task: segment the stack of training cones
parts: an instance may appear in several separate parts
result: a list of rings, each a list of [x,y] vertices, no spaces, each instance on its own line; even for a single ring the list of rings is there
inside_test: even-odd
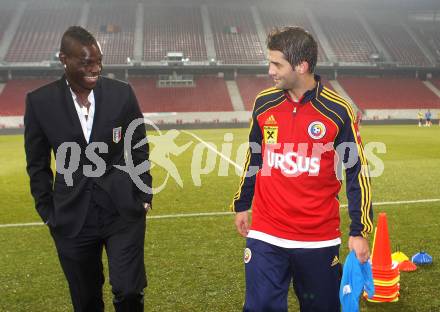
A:
[[[372,269],[375,291],[375,295],[371,298],[366,297],[368,301],[375,302],[394,302],[398,301],[400,285],[399,282],[400,278],[400,274],[397,262],[392,262],[390,243],[386,215],[384,212],[379,214],[378,224],[375,231],[372,256]]]

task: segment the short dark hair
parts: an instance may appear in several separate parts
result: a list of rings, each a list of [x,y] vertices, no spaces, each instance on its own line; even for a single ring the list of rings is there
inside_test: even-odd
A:
[[[313,73],[317,62],[318,50],[316,41],[310,33],[302,28],[297,26],[289,26],[280,29],[276,28],[268,35],[267,42],[267,48],[270,50],[279,51],[283,53],[289,63],[294,67],[305,61],[309,64],[309,72]]]
[[[69,53],[69,50],[72,40],[74,40],[82,44],[87,46],[92,45],[98,45],[97,41],[93,35],[88,31],[82,27],[80,26],[70,26],[64,33],[61,40],[60,52],[67,54]]]

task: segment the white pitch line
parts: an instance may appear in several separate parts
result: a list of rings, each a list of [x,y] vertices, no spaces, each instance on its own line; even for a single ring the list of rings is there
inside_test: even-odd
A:
[[[210,212],[208,213],[197,213],[179,214],[165,215],[151,216],[147,216],[147,219],[160,219],[175,218],[194,217],[211,216],[215,216],[230,215],[235,213],[233,212]]]
[[[6,224],[0,224],[0,228],[17,227],[37,226],[45,225],[41,222],[34,222],[32,223],[24,223]]]
[[[220,152],[205,141],[193,133],[189,132],[190,131],[181,130],[181,132],[183,132],[187,134],[192,136],[203,144],[208,148],[213,151],[228,162],[234,166],[238,169],[242,171],[243,169],[243,167],[242,167]]]
[[[195,217],[218,216],[231,215],[235,213],[231,212],[206,212],[204,213],[198,213],[176,214],[165,215],[151,216],[147,216],[147,220],[154,219],[161,219],[182,218]],[[403,204],[430,203],[428,202],[440,202],[440,199],[423,199],[421,200],[398,201],[390,202],[379,202],[373,203],[373,207],[376,206],[394,205]],[[35,222],[31,223],[26,223],[4,224],[0,224],[0,228],[19,227],[36,226],[40,226],[45,225],[41,222]],[[347,206],[346,204],[339,206],[342,208]]]

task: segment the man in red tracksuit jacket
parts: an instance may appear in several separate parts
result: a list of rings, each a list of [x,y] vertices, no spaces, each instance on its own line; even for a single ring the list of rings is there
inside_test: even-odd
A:
[[[348,207],[351,220],[348,244],[362,263],[368,260],[370,252],[367,237],[373,228],[372,219],[371,187],[367,164],[355,121],[355,115],[350,105],[337,94],[324,86],[314,71],[317,60],[317,43],[311,35],[300,27],[288,27],[271,33],[268,38],[269,60],[269,75],[274,79],[275,87],[260,92],[255,101],[249,135],[249,148],[246,159],[244,173],[231,207],[236,211],[235,222],[238,232],[247,239],[244,258],[246,278],[246,297],[243,311],[287,311],[287,295],[291,279],[302,311],[340,311],[340,305],[338,297],[340,276],[339,249],[341,237],[338,194],[341,187],[342,163],[345,167]],[[252,205],[252,225],[249,227],[248,212]]]

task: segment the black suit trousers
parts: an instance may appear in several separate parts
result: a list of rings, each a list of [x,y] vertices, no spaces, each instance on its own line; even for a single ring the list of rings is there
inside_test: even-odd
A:
[[[102,288],[104,281],[102,258],[103,248],[105,248],[108,258],[110,282],[114,296],[113,302],[115,307],[115,311],[120,312],[128,311],[132,312],[143,311],[143,290],[147,284],[144,261],[144,246],[146,223],[145,216],[135,221],[128,221],[121,217],[103,190],[95,186],[85,222],[79,234],[72,238],[59,235],[55,231],[51,231],[57,250],[60,262],[68,283],[73,306],[75,312],[92,312],[104,311],[104,303],[102,297]]]

